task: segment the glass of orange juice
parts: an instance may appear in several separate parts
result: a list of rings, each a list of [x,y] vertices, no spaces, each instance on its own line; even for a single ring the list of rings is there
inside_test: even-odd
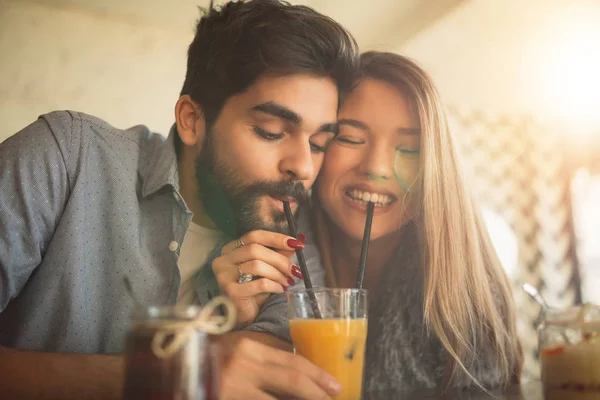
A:
[[[363,368],[367,334],[367,290],[354,289],[320,288],[308,289],[300,288],[288,291],[287,296],[291,335],[296,354],[301,355],[336,378],[342,387],[341,393],[335,398],[339,400],[360,400],[362,393]]]

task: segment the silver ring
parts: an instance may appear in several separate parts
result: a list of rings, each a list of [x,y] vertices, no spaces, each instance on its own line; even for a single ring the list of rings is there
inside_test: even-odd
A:
[[[241,237],[237,239],[236,239],[235,243],[236,245],[236,249],[238,249],[245,246],[245,244],[242,239]]]
[[[243,284],[251,282],[254,278],[254,275],[250,273],[243,273],[241,270],[241,265],[237,263],[238,273],[238,278],[237,282],[240,284]]]

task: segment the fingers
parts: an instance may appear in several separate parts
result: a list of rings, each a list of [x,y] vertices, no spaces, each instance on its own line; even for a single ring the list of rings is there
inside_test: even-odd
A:
[[[293,285],[295,283],[293,279],[288,274],[284,275],[282,272],[261,260],[252,260],[239,264],[241,273],[249,273],[255,276],[269,279],[280,284],[281,286],[286,287]],[[292,274],[292,268],[290,265],[289,270],[289,274]]]
[[[287,258],[291,258],[295,253],[295,251],[279,250],[277,250],[277,252],[283,255]]]
[[[338,394],[341,388],[335,379],[322,370],[301,357],[248,339],[242,339],[237,343],[227,366],[223,371],[221,390],[234,391],[235,387],[228,387],[226,383],[231,381],[238,386],[253,388],[259,388],[262,392],[272,394],[278,398],[285,396],[301,399],[312,400],[327,399]]]
[[[331,391],[331,395],[335,395],[341,389],[335,378],[322,369],[316,366],[303,357],[292,353],[282,352],[285,354],[278,354],[277,352],[263,352],[262,361],[266,363],[271,363],[279,365],[284,365],[290,368],[300,375],[305,375],[315,382],[321,387]]]
[[[260,383],[260,373],[258,364],[242,357],[237,356],[232,358],[226,367],[222,369],[220,386],[219,391],[219,398],[223,400],[237,400],[241,399],[262,400],[275,400],[275,398],[264,391]]]
[[[275,232],[261,230],[257,230],[246,233],[240,238],[246,246],[245,247],[251,244],[260,244],[264,246],[279,250],[293,251],[304,248],[304,244],[302,240],[298,240],[290,236]],[[226,254],[235,250],[238,248],[236,241],[232,241],[223,247],[221,254]],[[303,234],[300,238],[306,240]]]
[[[322,369],[316,366],[303,357],[295,354],[275,349],[253,341],[246,341],[242,340],[239,342],[242,352],[249,352],[255,360],[267,365],[271,364],[278,367],[285,367],[290,369],[282,379],[288,379],[287,384],[296,387],[295,378],[297,376],[307,377],[315,385],[332,396],[337,395],[342,388],[335,378]],[[284,390],[281,385],[271,387],[279,390]],[[314,393],[314,386],[312,386],[311,393]],[[306,399],[315,398],[319,398],[307,396]],[[286,392],[275,392],[281,394]],[[293,392],[297,394],[302,392]],[[293,381],[290,384],[289,380]]]
[[[232,273],[231,277],[237,276],[237,267],[235,270],[231,268],[231,265],[236,265],[245,263],[252,260],[259,260],[268,265],[276,269],[282,274],[289,277],[293,277],[292,270],[292,263],[290,259],[274,250],[272,250],[259,244],[254,243],[245,246],[218,258],[213,263],[213,269],[216,272],[220,271],[220,261],[226,261],[230,267],[224,266]]]
[[[263,367],[264,373],[260,375],[261,381],[261,386],[268,392],[277,395],[277,397],[294,395],[292,398],[306,400],[329,400],[331,395],[339,394],[339,391],[329,393],[326,389],[318,385],[316,382],[306,375],[298,372],[288,367],[279,365],[268,365]]]
[[[294,252],[294,248],[301,248],[305,245],[300,241],[279,233],[264,231],[253,231],[243,236],[244,245],[239,248],[237,241],[230,242],[223,248],[220,256],[213,260],[212,268],[221,291],[233,300],[238,310],[238,324],[246,323],[254,319],[259,309],[269,295],[281,293],[289,287],[295,284],[294,278],[302,279],[302,274],[300,269],[292,263],[290,259]],[[237,282],[242,274],[250,274],[255,277],[254,281],[241,284]],[[303,236],[299,236],[303,240],[307,239]]]
[[[320,388],[326,391],[331,396],[337,395],[341,390],[341,386],[335,378],[322,369],[317,367],[305,358],[301,356],[290,353],[288,354],[292,356],[287,362],[287,366],[293,370],[306,376]]]
[[[243,299],[265,294],[276,293],[281,293],[284,291],[284,287],[278,283],[268,279],[263,278],[242,284],[235,282],[230,282],[223,285],[223,290],[230,298],[239,298]],[[286,288],[291,285],[286,284]]]

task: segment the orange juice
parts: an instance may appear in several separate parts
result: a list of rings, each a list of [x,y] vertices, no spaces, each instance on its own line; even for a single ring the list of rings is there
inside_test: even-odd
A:
[[[360,400],[362,391],[363,367],[367,333],[367,318],[358,319],[290,319],[290,330],[296,353],[306,358],[335,377],[342,386],[342,392],[335,398],[339,400]]]

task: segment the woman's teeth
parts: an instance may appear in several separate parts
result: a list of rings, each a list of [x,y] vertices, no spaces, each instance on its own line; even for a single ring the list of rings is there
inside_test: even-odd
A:
[[[345,193],[350,199],[358,203],[362,204],[366,204],[369,202],[373,202],[377,206],[386,206],[392,203],[393,199],[388,195],[384,194],[365,192],[357,190],[350,190]]]

